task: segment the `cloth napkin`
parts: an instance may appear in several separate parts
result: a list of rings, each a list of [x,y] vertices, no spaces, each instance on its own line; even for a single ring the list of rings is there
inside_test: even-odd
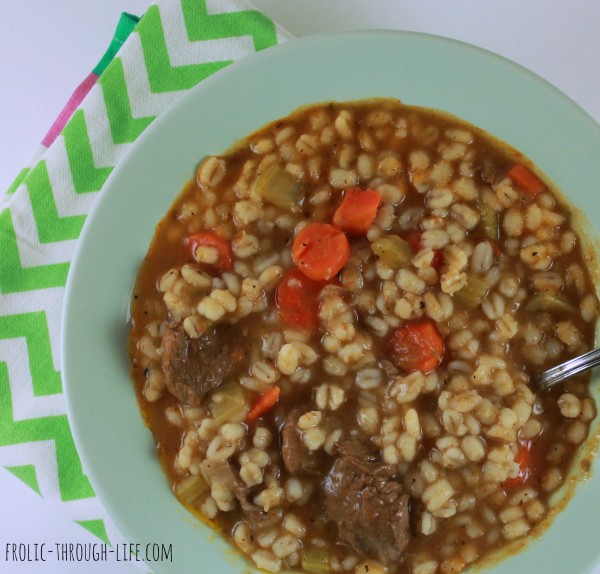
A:
[[[169,104],[205,78],[244,56],[285,41],[289,34],[241,0],[158,0],[140,19],[124,13],[106,55],[76,91],[44,139],[30,166],[23,169],[0,203],[0,464],[51,504],[106,543],[122,543],[121,537],[98,501],[79,458],[69,426],[61,378],[60,320],[66,280],[77,241],[87,216],[109,174],[135,140]]]

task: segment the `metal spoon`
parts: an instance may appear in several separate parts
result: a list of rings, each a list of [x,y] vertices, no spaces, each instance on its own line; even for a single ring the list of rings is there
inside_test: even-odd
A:
[[[541,392],[548,390],[549,388],[566,380],[579,373],[594,367],[600,364],[600,349],[595,349],[542,372],[535,374],[531,377],[531,382],[536,389]]]

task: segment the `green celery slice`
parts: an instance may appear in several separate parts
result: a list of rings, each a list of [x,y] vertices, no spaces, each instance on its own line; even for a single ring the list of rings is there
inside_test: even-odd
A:
[[[453,299],[468,309],[475,309],[482,303],[489,290],[489,284],[485,279],[473,274],[468,274],[466,284],[454,294]]]
[[[213,393],[212,401],[209,407],[216,424],[220,425],[225,422],[238,422],[245,418],[248,408],[243,390],[238,383],[232,381],[222,386]]]
[[[480,210],[481,218],[480,223],[485,236],[489,239],[496,241],[499,239],[499,213],[487,204],[483,203],[480,206]]]
[[[330,559],[327,550],[315,546],[311,546],[303,550],[301,564],[302,562],[302,568],[307,571],[319,574],[324,573],[328,573],[330,569]]]
[[[285,170],[273,163],[265,169],[258,177],[256,184],[256,192],[263,200],[271,204],[286,210],[296,212],[300,210],[302,201],[304,197],[304,190],[300,183],[295,177]]]
[[[532,313],[540,311],[553,312],[571,314],[576,312],[575,306],[571,303],[567,297],[559,293],[553,292],[541,292],[532,296],[525,306],[525,311]]]
[[[413,252],[408,242],[397,235],[386,235],[371,243],[371,251],[391,268],[396,270],[409,264],[413,255]]]
[[[175,484],[174,491],[178,499],[188,506],[194,506],[200,502],[204,494],[209,490],[209,486],[201,476],[193,475],[184,478]]]

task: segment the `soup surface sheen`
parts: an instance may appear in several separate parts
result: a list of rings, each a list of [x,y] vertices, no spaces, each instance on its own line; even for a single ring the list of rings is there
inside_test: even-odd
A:
[[[529,384],[531,374],[592,348],[599,305],[586,260],[568,210],[524,156],[456,117],[388,100],[311,105],[262,128],[225,155],[206,158],[160,224],[139,273],[133,295],[130,351],[135,388],[169,482],[181,502],[220,531],[257,566],[269,571],[436,574],[457,573],[505,545],[532,534],[549,516],[551,495],[563,484],[577,448],[585,441],[596,412],[585,375],[577,377],[559,389],[539,396]]]

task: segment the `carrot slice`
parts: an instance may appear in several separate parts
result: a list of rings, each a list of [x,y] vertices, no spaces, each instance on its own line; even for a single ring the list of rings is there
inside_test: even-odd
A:
[[[327,282],[316,281],[308,277],[297,268],[292,268],[285,273],[276,290],[275,299],[282,319],[288,324],[312,331],[318,327],[318,318],[319,306],[318,295]]]
[[[519,465],[519,472],[516,477],[505,480],[502,484],[503,488],[509,490],[522,485],[530,479],[534,472],[534,458],[532,452],[532,441],[524,441],[520,442],[518,451],[515,460]]]
[[[358,187],[354,187],[346,190],[343,200],[335,212],[333,218],[333,225],[344,231],[354,234],[365,234],[372,224],[375,218],[382,199],[381,194],[376,191],[369,189],[364,190]]]
[[[280,391],[280,387],[274,387],[258,397],[252,405],[246,418],[246,423],[250,424],[270,411],[275,405],[279,399]]]
[[[395,331],[391,340],[391,352],[394,363],[400,368],[410,373],[417,371],[427,373],[435,370],[440,363],[444,353],[443,339],[432,322],[426,320],[406,324]]]
[[[196,253],[198,248],[202,246],[211,247],[215,249],[217,253],[217,261],[209,264],[222,271],[231,271],[233,268],[233,253],[232,248],[229,242],[212,232],[202,232],[191,236],[187,240],[187,244],[191,246],[192,253],[195,259],[199,261]]]
[[[350,257],[351,251],[350,244],[344,232],[329,224],[321,223],[310,223],[300,231],[293,242],[292,253],[294,261],[298,267],[306,276],[317,281],[326,281],[334,277],[344,266]]]
[[[512,180],[516,186],[529,196],[534,196],[542,192],[546,189],[546,186],[542,180],[529,168],[521,164],[515,164],[508,170],[507,174]]]

